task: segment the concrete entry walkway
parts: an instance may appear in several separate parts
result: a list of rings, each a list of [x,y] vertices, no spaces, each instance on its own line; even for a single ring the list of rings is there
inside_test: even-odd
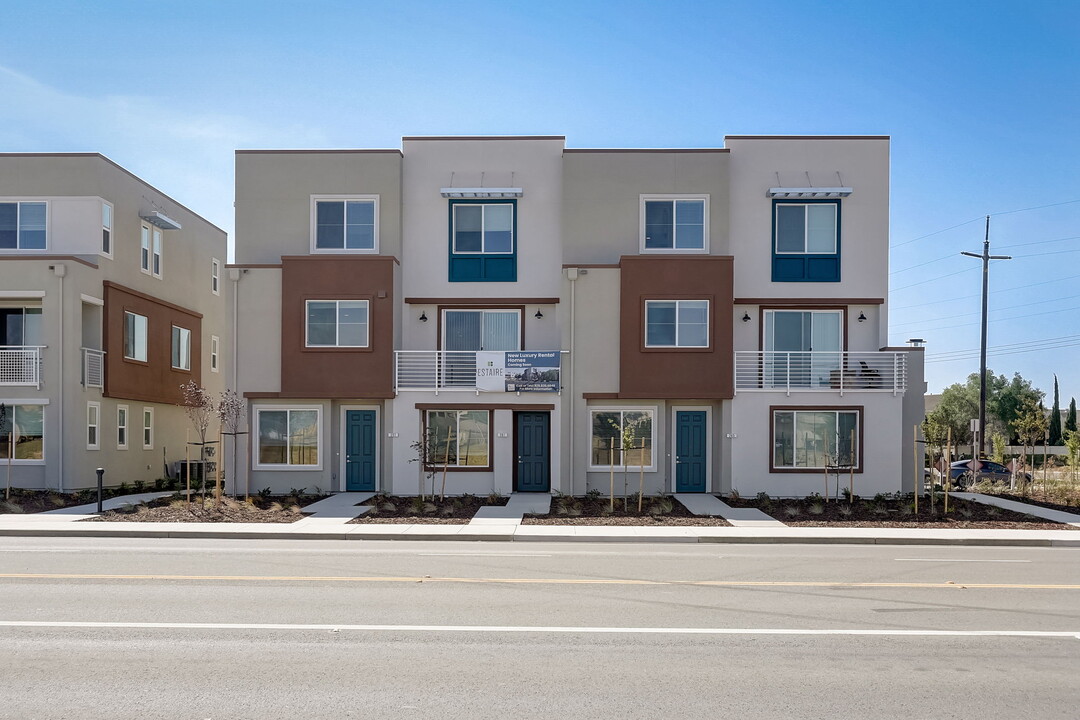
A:
[[[984,494],[963,492],[950,493],[955,497],[1001,508],[1007,510],[1027,514],[1054,522],[1080,527],[1080,514],[1066,512]]]
[[[680,502],[693,514],[699,516],[720,517],[737,527],[786,527],[784,524],[756,508],[733,508],[711,494],[705,493],[677,493],[673,496]]]
[[[550,513],[551,495],[547,493],[512,493],[506,506],[486,506],[479,509],[468,525],[510,525],[515,527],[520,525],[524,514],[545,514]]]
[[[308,528],[315,526],[340,525],[345,524],[369,511],[372,506],[359,506],[374,497],[375,492],[345,492],[335,494],[304,507],[303,512],[308,516],[292,524],[293,527]]]
[[[97,514],[97,501],[93,503],[67,507],[33,514],[21,515],[20,518],[57,522],[57,521],[74,522],[93,517]],[[104,511],[115,510],[127,505],[135,505],[174,495],[175,491],[161,491],[126,495],[103,500],[102,506]]]

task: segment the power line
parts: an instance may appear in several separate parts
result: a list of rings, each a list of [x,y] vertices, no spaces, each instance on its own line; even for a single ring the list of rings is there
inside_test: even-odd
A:
[[[987,355],[996,357],[1035,352],[1043,352],[1047,350],[1062,349],[1080,345],[1080,340],[1029,348],[1022,348],[1013,350],[1001,351],[989,351]],[[980,357],[980,351],[976,349],[972,351],[966,356],[955,356],[940,358],[936,357],[930,358],[926,358],[925,363],[936,363],[962,361],[970,361]]]
[[[890,289],[890,292],[895,292],[940,280],[979,268],[972,266],[955,272],[921,281],[897,288]]]
[[[1030,288],[1080,278],[1080,274],[1076,275],[1068,276],[1051,280],[1041,281],[1037,283],[1029,283],[1021,286],[1006,288],[999,288],[994,291],[1000,293],[1021,290],[1026,290]],[[897,310],[914,308],[929,305],[937,305],[943,303],[972,298],[980,296],[977,294],[942,299],[904,306],[890,306],[889,310]]]
[[[1015,244],[1000,246],[998,249],[1002,250],[1023,247],[1069,241],[1080,239],[1080,236],[1069,237]],[[888,274],[893,275],[922,267],[947,260],[953,258],[955,254],[950,254],[945,256],[892,271]],[[1034,257],[1038,255],[1024,255],[1019,257]],[[1075,252],[1078,250],[1067,250],[1062,252]]]
[[[1000,246],[999,249],[1009,249],[1034,245],[1048,244],[1051,243],[1068,241],[1080,239],[1080,236],[1073,236],[1071,237],[1067,237],[1048,240],[1037,241]]]
[[[1016,305],[989,309],[992,313],[996,312],[1033,306],[1034,305],[1043,305],[1048,301],[1044,300]],[[925,324],[928,322],[932,322],[936,319],[923,320],[917,320],[898,323],[890,323],[890,328],[915,324]],[[1080,298],[1080,294],[1062,297],[1054,298],[1054,300],[1059,301]],[[980,314],[977,312],[972,312],[951,316],[953,318],[974,316]],[[1052,312],[1058,312],[1070,309],[1064,308]],[[978,295],[971,295],[970,297],[978,297]],[[1017,318],[1005,318],[1008,319],[1019,319]],[[936,326],[934,329],[941,329]],[[1023,318],[1029,316],[1019,316]],[[956,328],[961,326],[952,326]],[[938,319],[946,319],[944,318],[935,318]],[[990,320],[992,322],[997,320]]]
[[[1061,343],[1080,343],[1080,334],[1055,338],[1049,338],[1005,344],[991,347],[988,351],[999,352],[1012,351],[1024,349],[1030,349],[1037,350]],[[970,355],[979,352],[979,349],[963,349],[965,350],[947,351],[929,354],[927,359],[939,359],[954,356]]]
[[[1070,311],[1080,309],[1080,306],[1063,308],[1037,313],[1031,313],[1013,317],[991,319],[987,322],[1003,322],[1016,320]],[[977,324],[976,322],[965,323],[943,326],[936,326],[928,329],[937,330],[941,330],[967,327]],[[912,323],[903,323],[905,325]]]
[[[930,237],[982,220],[984,216],[980,216],[970,220],[905,241],[891,246],[891,248],[898,248],[916,242],[916,241]],[[1006,215],[1061,206],[1071,204],[1080,203],[1080,199],[1072,200],[1049,204],[994,213],[988,213],[992,216]]]

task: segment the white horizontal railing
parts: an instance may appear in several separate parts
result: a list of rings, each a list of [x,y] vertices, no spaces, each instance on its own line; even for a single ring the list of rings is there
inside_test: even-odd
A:
[[[40,389],[42,374],[42,351],[45,346],[0,346],[0,385],[35,386]]]
[[[559,370],[563,351],[449,351],[429,350],[409,351],[395,351],[395,388],[399,391],[460,391],[555,392],[559,391]],[[506,367],[510,355],[518,356],[514,367]],[[484,355],[478,363],[478,354]]]
[[[866,392],[870,391],[900,393],[906,389],[906,352],[815,352],[735,351],[735,391],[806,392]]]
[[[476,390],[476,359],[477,355],[475,351],[395,351],[395,387],[399,390]]]
[[[88,348],[82,348],[83,359],[82,370],[82,375],[83,385],[88,388],[103,388],[104,362],[105,351]]]

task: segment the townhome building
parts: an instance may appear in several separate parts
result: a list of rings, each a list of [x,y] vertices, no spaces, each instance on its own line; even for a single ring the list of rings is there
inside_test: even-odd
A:
[[[68,492],[96,484],[95,468],[106,469],[105,484],[150,482],[176,472],[176,463],[184,459],[189,423],[183,408],[180,385],[192,381],[216,394],[225,389],[225,364],[231,353],[230,288],[225,282],[226,233],[104,156],[94,153],[0,153],[0,352],[0,401],[4,406],[4,421],[0,427],[0,472],[10,472],[12,486]]]
[[[722,149],[566,149],[564,137],[405,137],[400,150],[238,151],[236,158],[236,264],[228,272],[236,284],[238,385],[251,403],[247,480],[252,487],[382,491],[411,496],[445,486],[447,494],[608,490],[615,476],[633,475],[646,491],[800,495],[822,490],[826,472],[853,477],[862,495],[912,488],[914,427],[923,417],[921,349],[887,347],[889,144],[887,137],[728,137]]]

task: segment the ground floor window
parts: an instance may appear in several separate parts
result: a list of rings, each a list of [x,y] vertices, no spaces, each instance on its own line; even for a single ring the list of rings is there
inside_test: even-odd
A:
[[[655,408],[604,408],[590,410],[591,431],[590,469],[596,470],[644,467],[649,470],[654,468],[653,450],[655,443]]]
[[[491,468],[490,439],[491,412],[487,410],[427,410],[426,422],[429,451],[429,463],[436,467],[442,466],[481,469]]]
[[[306,467],[318,470],[321,455],[320,432],[320,410],[316,408],[258,408],[256,412],[257,442],[255,462],[257,466]]]
[[[0,424],[0,460],[43,460],[44,420],[44,405],[14,405],[8,404]]]
[[[808,408],[804,409],[774,409],[772,413],[772,425],[773,451],[771,462],[771,469],[823,469],[827,467],[860,467],[861,459],[860,445],[861,441],[860,433],[861,409],[845,410]]]

